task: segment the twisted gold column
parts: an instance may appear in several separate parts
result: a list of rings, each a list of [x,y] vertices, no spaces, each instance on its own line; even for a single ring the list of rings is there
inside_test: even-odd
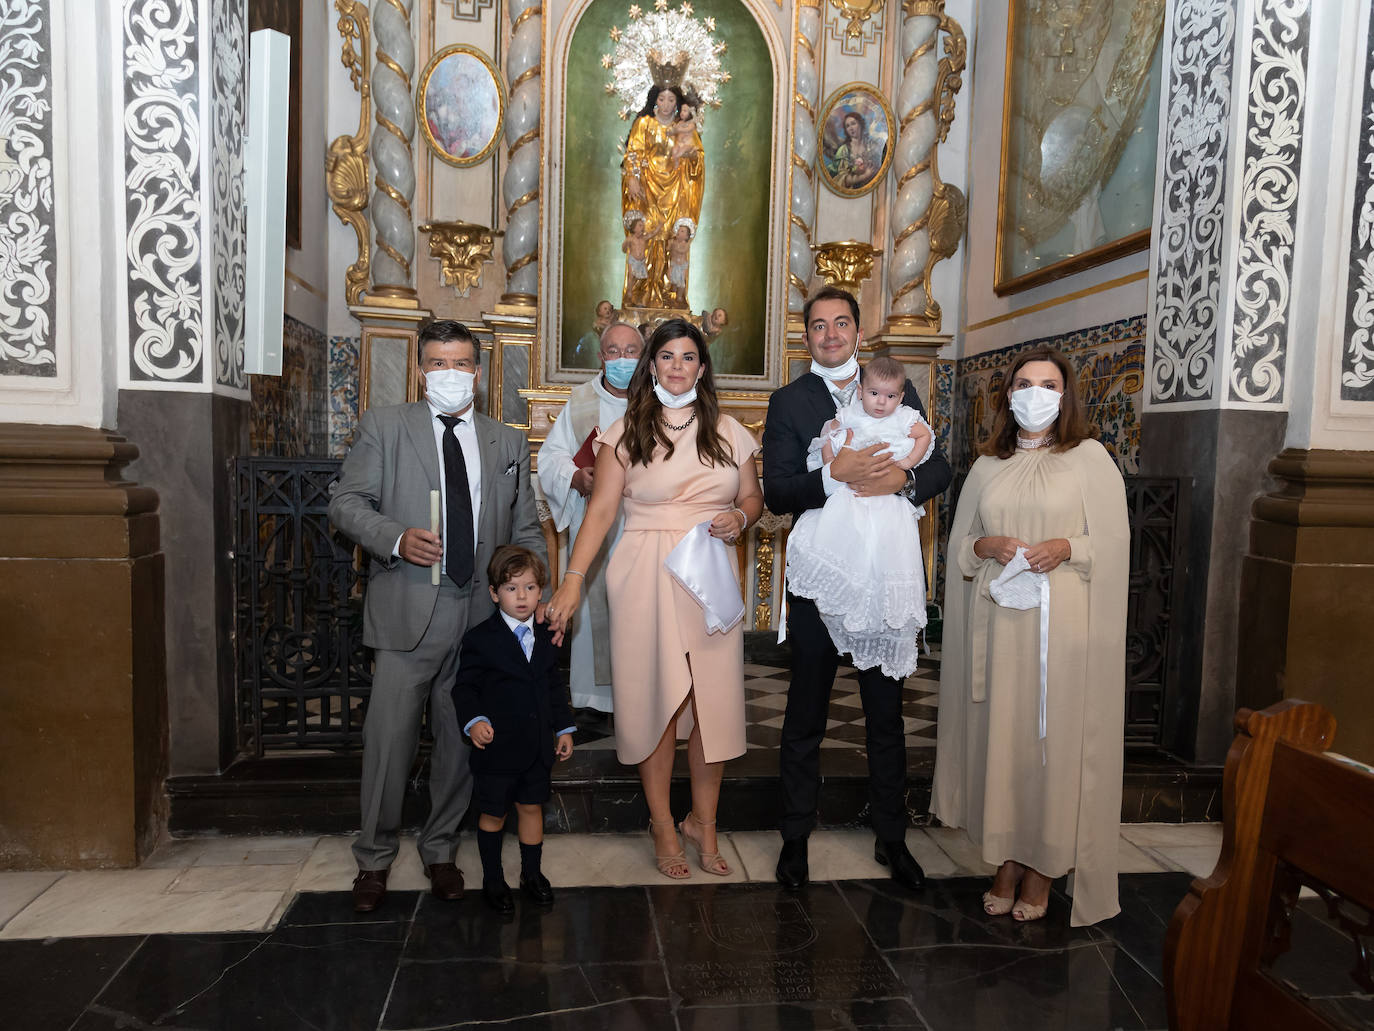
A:
[[[372,292],[383,296],[413,297],[412,272],[415,249],[415,232],[411,204],[416,189],[412,147],[416,127],[411,79],[414,70],[415,50],[410,24],[410,13],[414,0],[374,0],[372,7],[372,29],[376,48],[371,83],[377,131],[372,140],[372,155],[375,169],[372,217],[375,234],[375,253],[372,259]]]
[[[537,298],[539,285],[538,255],[541,139],[540,101],[542,46],[542,7],[539,0],[510,0],[511,37],[506,64],[507,77],[510,84],[510,104],[505,124],[509,161],[503,183],[503,195],[507,208],[507,222],[503,244],[503,257],[507,274],[507,291],[503,301],[533,304]]]
[[[788,313],[800,313],[804,305],[808,283],[814,270],[810,236],[816,213],[815,166],[817,147],[816,106],[819,86],[815,60],[815,51],[821,28],[820,0],[799,0],[794,56],[793,141],[790,173]]]
[[[937,333],[941,325],[940,307],[930,296],[931,271],[938,261],[953,254],[963,234],[967,207],[961,190],[940,180],[938,170],[938,144],[945,140],[954,117],[954,98],[961,86],[966,57],[966,41],[962,28],[944,12],[945,0],[906,0],[901,31],[901,46],[904,68],[897,99],[900,133],[894,164],[897,187],[893,204],[894,252],[888,275],[892,298],[889,324]],[[936,59],[936,46],[943,32],[945,57]]]

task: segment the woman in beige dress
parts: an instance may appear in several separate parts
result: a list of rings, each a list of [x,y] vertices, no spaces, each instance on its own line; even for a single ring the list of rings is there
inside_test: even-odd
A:
[[[947,826],[964,827],[997,873],[984,899],[985,912],[1026,922],[1045,916],[1052,879],[1074,871],[1071,924],[1093,924],[1118,913],[1117,874],[1121,789],[1129,528],[1122,476],[1082,415],[1071,368],[1062,354],[1042,347],[1017,356],[998,395],[992,438],[966,479],[951,528],[932,812]],[[1010,562],[1021,566],[1020,552],[1028,566],[1032,608],[1014,608],[998,584],[1002,604],[994,600],[993,585]],[[1048,635],[1042,638],[1041,583],[1048,583]]]
[[[579,606],[583,572],[595,556],[623,501],[625,529],[607,567],[617,751],[620,762],[637,765],[649,809],[655,857],[661,873],[676,880],[690,875],[668,803],[676,741],[686,737],[693,808],[677,829],[697,847],[702,870],[722,876],[730,872],[717,847],[715,821],[724,762],[745,752],[742,623],[725,632],[708,633],[703,608],[664,568],[664,560],[692,527],[708,521],[711,536],[733,545],[761,514],[763,500],[753,460],[758,445],[738,421],[719,412],[708,350],[697,327],[678,318],[664,322],[654,333],[631,380],[626,415],[599,435],[591,498],[561,585],[548,606],[551,625],[561,629]]]

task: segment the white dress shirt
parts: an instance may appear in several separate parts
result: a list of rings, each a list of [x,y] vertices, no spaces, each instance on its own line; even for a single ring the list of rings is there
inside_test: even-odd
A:
[[[482,474],[478,444],[474,422],[475,406],[471,406],[457,418],[461,421],[453,428],[464,461],[469,487],[474,537],[470,544],[475,556],[477,530],[479,525]],[[431,423],[438,460],[439,476],[441,533],[444,549],[445,573],[448,555],[447,501],[446,492],[447,488],[443,454],[443,435],[447,429],[438,417],[449,413],[441,412],[433,403],[427,403],[431,413]],[[400,536],[393,548],[393,555],[399,557]]]

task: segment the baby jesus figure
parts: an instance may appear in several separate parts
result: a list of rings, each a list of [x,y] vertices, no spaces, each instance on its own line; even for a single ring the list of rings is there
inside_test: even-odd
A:
[[[698,127],[696,122],[693,104],[685,102],[681,106],[679,118],[669,131],[674,137],[674,142],[669,156],[676,161],[688,156],[701,145],[697,142]]]

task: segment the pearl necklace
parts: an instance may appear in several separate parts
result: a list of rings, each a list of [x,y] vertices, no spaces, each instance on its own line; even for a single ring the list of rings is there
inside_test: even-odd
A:
[[[688,420],[680,425],[675,425],[670,423],[663,417],[662,424],[666,429],[674,431],[682,431],[692,425],[696,418],[696,412],[694,411]]]
[[[1055,443],[1055,438],[1053,434],[1047,434],[1043,437],[1039,438],[1027,438],[1017,435],[1017,446],[1019,449],[1032,450],[1044,447],[1051,446]]]

